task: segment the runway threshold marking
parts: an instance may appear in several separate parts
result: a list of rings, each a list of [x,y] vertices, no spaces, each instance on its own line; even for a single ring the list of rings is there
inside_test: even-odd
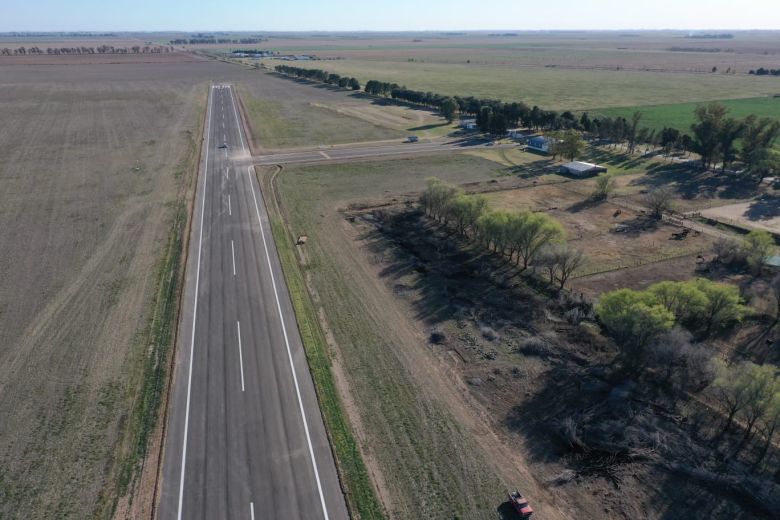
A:
[[[252,193],[265,254],[270,276],[279,318],[281,325],[290,367],[305,433],[310,457],[314,473],[323,512],[325,520],[329,520],[329,517],[326,505],[317,463],[314,452],[307,420],[303,404],[297,376],[295,370],[291,349],[279,298],[278,292],[266,238],[264,231],[251,173],[253,166],[249,166],[247,171],[250,184],[250,189]]]
[[[243,361],[242,352],[241,335],[240,322],[237,321],[237,330],[239,357],[240,362],[241,384],[241,389],[243,393],[245,391],[244,380],[244,376]]]
[[[205,169],[203,183],[203,187],[197,261],[195,293],[193,309],[193,320],[191,336],[190,355],[190,361],[188,375],[185,420],[181,468],[179,498],[177,519],[181,520],[182,515],[186,460],[188,433],[189,416],[191,397],[195,335],[197,315],[199,284],[199,280],[203,235],[203,225],[205,210],[205,205],[206,187],[208,176],[208,160],[209,150],[212,103],[209,101],[207,118]],[[209,94],[211,102],[213,96],[213,86]]]

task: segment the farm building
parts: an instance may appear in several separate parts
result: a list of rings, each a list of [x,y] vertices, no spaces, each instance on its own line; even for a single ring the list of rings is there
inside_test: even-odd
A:
[[[478,128],[475,119],[461,119],[459,123],[459,126],[464,129],[469,130],[475,130]]]
[[[525,137],[524,131],[521,129],[511,129],[507,131],[507,135],[509,138],[516,139],[521,139]]]
[[[562,173],[577,176],[595,175],[603,172],[607,172],[607,168],[605,167],[590,163],[578,161],[574,161],[562,165],[559,170]]]
[[[529,150],[545,153],[549,153],[552,143],[552,139],[547,138],[543,136],[537,136],[528,140],[527,146]]]

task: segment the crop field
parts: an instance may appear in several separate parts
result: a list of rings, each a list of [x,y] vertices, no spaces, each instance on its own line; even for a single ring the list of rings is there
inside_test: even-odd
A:
[[[138,403],[156,396],[141,394],[150,359],[165,362],[171,339],[167,332],[176,303],[163,296],[169,275],[176,281],[185,202],[192,185],[209,78],[233,75],[238,69],[225,64],[201,63],[37,66],[0,65],[0,116],[5,123],[0,130],[0,229],[0,439],[0,517],[55,518],[109,517],[120,495],[128,491],[138,461],[136,442],[153,434],[143,426],[157,410],[138,408]]]
[[[701,103],[674,103],[676,104],[656,105],[603,109],[598,109],[591,112],[591,116],[622,117],[630,119],[634,112],[638,111],[642,113],[641,125],[653,129],[660,130],[664,127],[673,127],[685,132],[690,132],[691,125],[695,122],[694,111]],[[730,117],[740,119],[752,114],[762,117],[780,119],[780,97],[767,97],[756,98],[715,100],[728,108]],[[777,88],[780,92],[780,84]]]
[[[445,133],[452,129],[442,118],[427,111],[376,102],[359,94],[323,86],[295,82],[258,71],[252,71],[257,81],[247,82],[242,91],[242,99],[253,129],[254,146],[267,150],[302,147],[312,147],[358,142],[398,140],[413,132],[425,137]]]

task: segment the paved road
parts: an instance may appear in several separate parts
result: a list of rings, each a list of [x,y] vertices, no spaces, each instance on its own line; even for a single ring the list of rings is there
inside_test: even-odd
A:
[[[344,147],[338,147],[316,150],[298,151],[255,156],[250,157],[245,160],[247,164],[264,165],[279,165],[338,161],[365,158],[390,158],[394,156],[401,157],[422,154],[450,153],[454,151],[469,149],[490,148],[485,146],[485,141],[477,139],[469,140],[437,140],[429,142],[407,143],[389,143],[371,146],[359,145]],[[513,144],[495,145],[495,148],[509,148],[518,146]]]
[[[177,354],[165,445],[159,519],[346,519],[347,512],[272,236],[264,203],[247,161],[249,156],[237,115],[235,95],[229,86],[215,85],[210,92],[205,141],[194,214]]]

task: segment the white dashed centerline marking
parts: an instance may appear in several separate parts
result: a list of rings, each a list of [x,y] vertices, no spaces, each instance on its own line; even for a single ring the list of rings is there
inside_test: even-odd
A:
[[[250,506],[251,520],[255,520],[254,507],[254,506],[253,502],[250,502]]]
[[[229,193],[228,195],[228,199],[229,215],[233,216],[232,215],[232,211],[231,198]]]
[[[240,322],[237,321],[238,346],[239,354],[240,365],[241,379],[241,389],[243,393],[245,391],[244,380],[243,360],[242,355],[241,337]]]
[[[236,267],[235,260],[234,243],[232,239],[231,241],[231,250],[232,258],[233,272],[233,276],[236,276]]]

